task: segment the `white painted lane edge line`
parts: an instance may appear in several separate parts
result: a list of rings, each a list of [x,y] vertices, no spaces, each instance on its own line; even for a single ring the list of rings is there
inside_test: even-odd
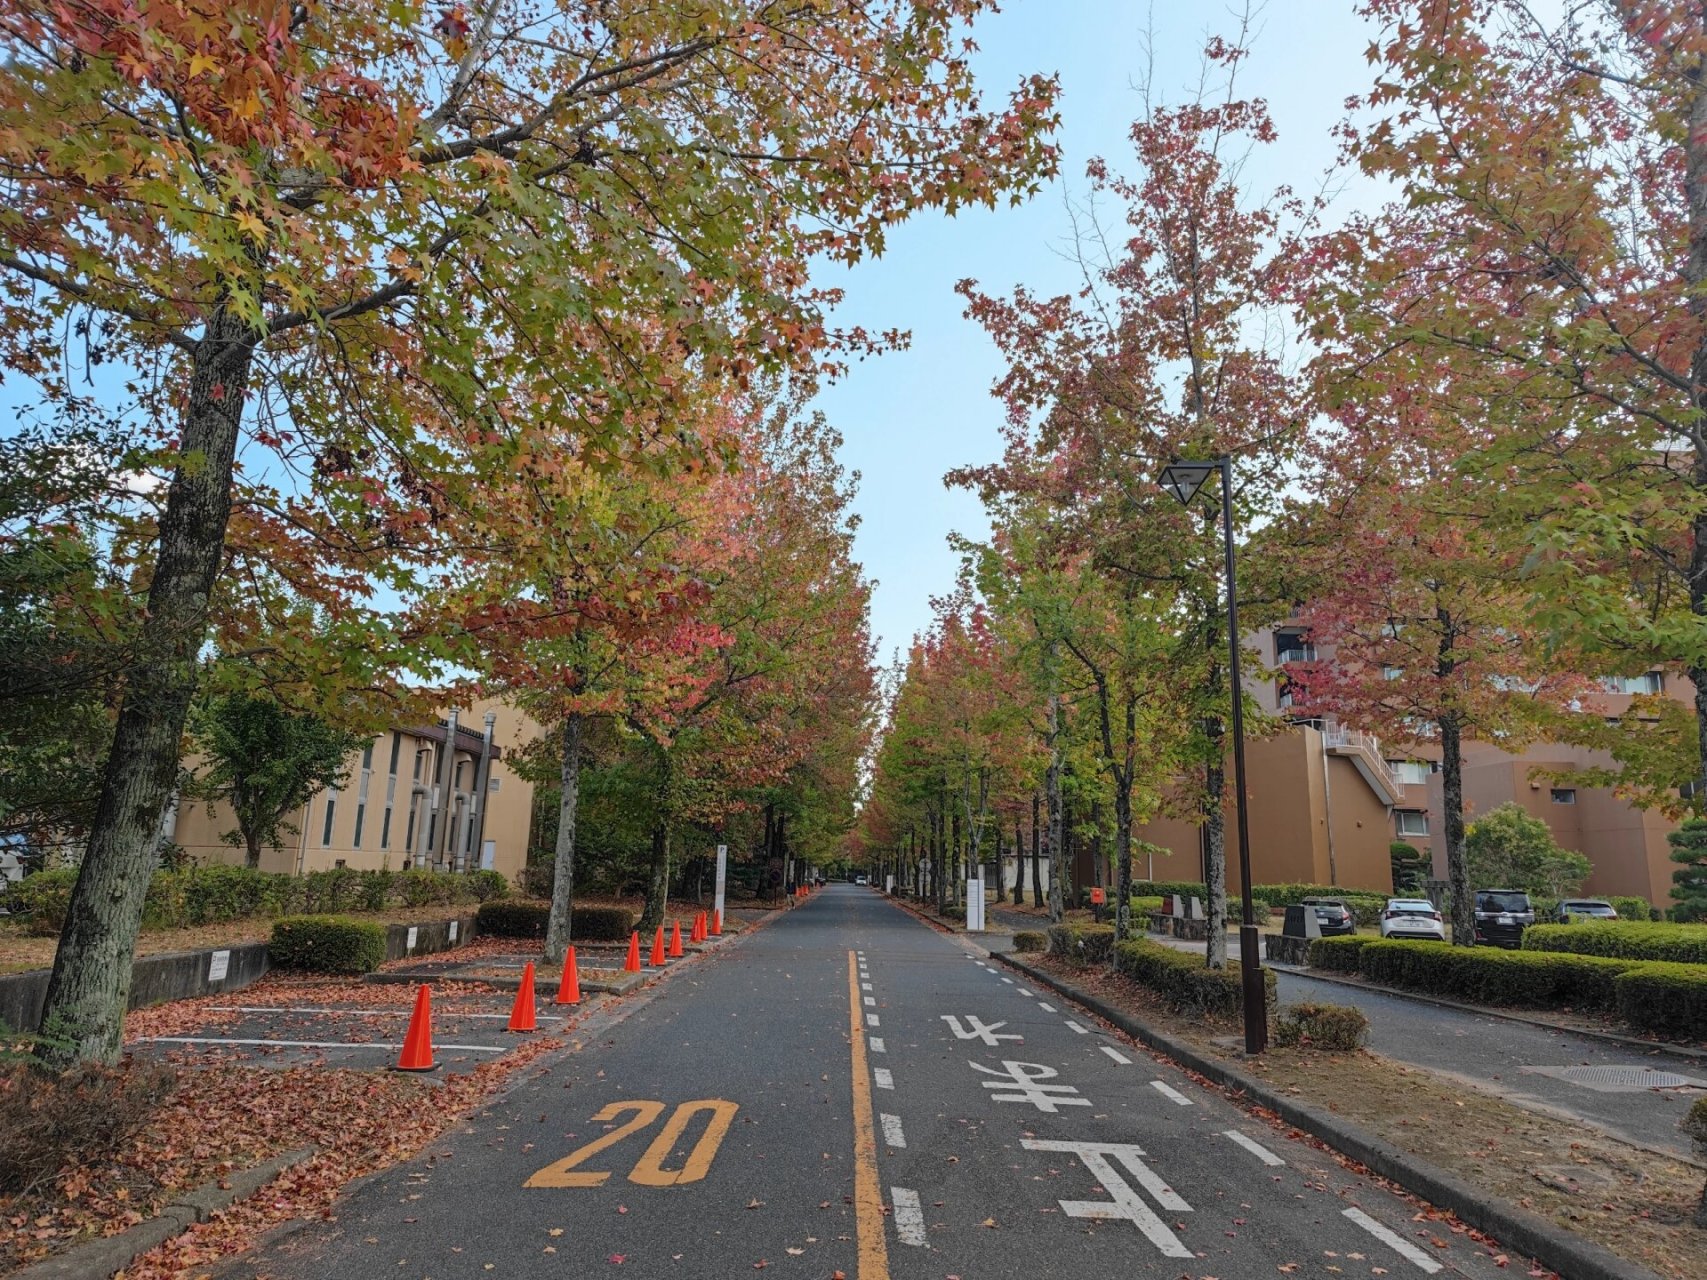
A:
[[[1008,977],[1003,976],[1001,979],[1005,984],[1012,985],[1014,984],[1014,980]]]
[[[267,1039],[246,1039],[207,1037],[149,1037],[141,1039],[138,1043],[149,1043],[313,1048],[322,1049],[373,1049],[400,1050],[404,1045],[394,1042],[316,1042]],[[434,1043],[432,1047],[436,1050],[447,1050],[502,1053],[511,1046],[486,1046]]]
[[[390,1015],[402,1017],[412,1016],[413,1006],[388,1009],[281,1006],[208,1006],[209,1011],[256,1013],[291,1013],[363,1016]],[[489,1013],[449,1011],[441,1006],[435,1013],[436,1018],[451,1020],[460,1018],[473,1019],[508,1019],[513,1015],[508,1013]],[[538,1020],[563,1020],[563,1015],[537,1014]]]
[[[886,1052],[885,1046],[883,1038],[874,1036],[869,1038],[870,1049],[872,1053],[882,1053]]]
[[[1442,1264],[1359,1209],[1354,1207],[1342,1211],[1345,1216],[1429,1275],[1443,1270]]]
[[[1280,1166],[1285,1163],[1283,1159],[1243,1133],[1236,1130],[1223,1131],[1223,1135],[1253,1154],[1267,1166]]]
[[[880,1021],[878,1015],[873,1014],[866,1017],[866,1023],[868,1027],[876,1027],[880,1026]]]
[[[917,1192],[903,1187],[891,1187],[894,1220],[898,1237],[901,1243],[916,1246],[923,1246],[927,1243],[925,1227],[920,1201]]]
[[[869,995],[862,996],[864,1006],[875,1006],[877,1002],[873,996]]]
[[[873,988],[872,983],[868,982],[862,982],[860,985],[862,991],[870,992]]]
[[[1023,987],[1018,988],[1019,993],[1028,998],[1035,998],[1035,993]]]
[[[1065,1022],[1070,1027],[1078,1034],[1089,1034],[1088,1029],[1082,1025],[1071,1019],[1066,1019]]]
[[[1153,1080],[1151,1084],[1157,1091],[1177,1104],[1183,1106],[1193,1106],[1192,1100],[1179,1092],[1161,1080]]]
[[[906,1144],[900,1118],[895,1115],[880,1112],[880,1121],[885,1143],[889,1148],[905,1149]]]
[[[1131,1065],[1131,1059],[1130,1059],[1111,1046],[1104,1045],[1100,1047],[1103,1053],[1119,1064],[1126,1065]]]
[[[893,1090],[894,1086],[892,1072],[888,1068],[877,1067],[873,1069],[874,1082],[879,1089]]]
[[[1055,1007],[1045,1002],[1040,1001],[1038,1007],[1042,1010],[1049,1013],[1054,1013],[1057,1011]]]

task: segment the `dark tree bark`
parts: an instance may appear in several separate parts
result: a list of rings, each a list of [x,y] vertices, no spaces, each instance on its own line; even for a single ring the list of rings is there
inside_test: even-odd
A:
[[[182,462],[168,486],[145,616],[138,635],[77,883],[73,890],[45,997],[39,1055],[52,1065],[67,1065],[78,1060],[116,1061],[121,1051],[123,1018],[131,984],[132,960],[148,884],[155,864],[161,820],[177,777],[182,736],[197,680],[198,657],[206,638],[210,598],[221,563],[229,514],[233,462],[257,335],[223,306],[215,312],[193,354],[181,442]]]
[[[1016,815],[1014,848],[1016,864],[1011,901],[1014,906],[1023,905],[1025,874],[1026,851],[1020,819]]]
[[[1065,908],[1064,895],[1067,876],[1063,838],[1063,821],[1061,783],[1062,764],[1059,694],[1051,693],[1048,703],[1047,738],[1049,762],[1046,774],[1047,848],[1051,869],[1048,905],[1050,923],[1061,923]]]
[[[1040,909],[1045,906],[1045,895],[1042,880],[1042,865],[1041,798],[1035,791],[1032,797],[1031,843],[1032,867],[1031,879],[1034,908]]]
[[[560,796],[551,905],[545,944],[545,958],[553,964],[561,963],[572,938],[573,883],[582,718],[578,713],[565,717],[561,734]]]

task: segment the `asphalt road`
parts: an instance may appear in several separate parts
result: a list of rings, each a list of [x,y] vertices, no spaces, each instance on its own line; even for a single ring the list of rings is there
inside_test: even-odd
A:
[[[577,1029],[587,1044],[544,1060],[502,1098],[419,1157],[360,1185],[338,1205],[335,1220],[299,1228],[228,1274],[336,1280],[372,1277],[734,1277],[756,1273],[814,1280],[925,1280],[1102,1275],[1167,1280],[1264,1276],[1509,1276],[1487,1248],[1417,1216],[1416,1208],[1262,1122],[908,915],[869,889],[840,884],[651,990],[620,1023],[594,1014]]]

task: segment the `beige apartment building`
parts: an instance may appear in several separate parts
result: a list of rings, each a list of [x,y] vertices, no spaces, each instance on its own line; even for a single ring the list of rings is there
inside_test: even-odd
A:
[[[525,863],[532,804],[532,784],[517,775],[510,764],[516,753],[540,735],[539,726],[516,708],[487,698],[466,709],[451,709],[435,722],[401,724],[380,735],[352,757],[345,787],[321,792],[288,820],[298,834],[289,844],[262,850],[261,870],[299,874],[345,866],[355,869],[497,870],[513,881]],[[242,863],[245,852],[220,838],[236,826],[229,806],[186,802],[168,814],[165,835],[200,862]]]

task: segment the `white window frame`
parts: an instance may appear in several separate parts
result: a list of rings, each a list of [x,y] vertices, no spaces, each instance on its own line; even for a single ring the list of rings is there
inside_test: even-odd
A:
[[[1422,810],[1394,809],[1395,832],[1400,836],[1415,836],[1426,837],[1430,835],[1427,812]],[[1407,828],[1407,819],[1416,819],[1421,829]]]

